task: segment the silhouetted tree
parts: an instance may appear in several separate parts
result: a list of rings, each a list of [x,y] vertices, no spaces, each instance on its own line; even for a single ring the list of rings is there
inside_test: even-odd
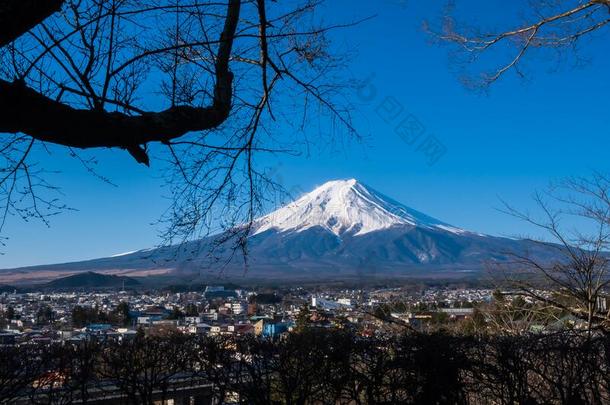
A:
[[[4,345],[0,347],[0,398],[4,401],[8,402],[16,397],[26,395],[28,389],[40,373],[44,370],[42,356],[44,348],[34,345],[12,346]]]
[[[131,319],[130,312],[130,308],[128,303],[124,301],[121,301],[117,306],[117,307],[114,312],[115,316],[117,317],[117,321],[119,325],[126,326],[130,325]]]
[[[39,324],[47,324],[53,322],[55,319],[55,315],[52,309],[49,305],[44,304],[40,306],[36,314],[36,322]]]
[[[188,303],[185,308],[185,312],[184,310],[186,316],[198,316],[200,311],[199,310],[196,304],[192,303]]]
[[[82,403],[87,403],[91,396],[91,390],[99,386],[99,379],[97,374],[97,370],[99,366],[101,345],[96,339],[82,341],[77,344],[70,344],[66,346],[63,355],[66,356],[69,364],[66,374],[66,381],[63,388],[70,393],[72,398],[79,400]]]
[[[112,394],[118,403],[147,404],[170,398],[189,382],[208,381],[213,385],[213,400],[219,403],[236,400],[243,404],[329,404],[525,404],[604,404],[610,401],[608,366],[610,337],[598,332],[567,330],[541,334],[522,333],[501,335],[483,334],[472,336],[444,332],[430,333],[408,333],[384,337],[363,338],[347,330],[308,327],[277,340],[246,336],[191,336],[176,334],[161,336],[138,336],[133,342],[103,341],[87,341],[77,344],[0,346],[0,394],[5,402],[18,399],[40,404],[85,403],[95,400],[94,395]]]
[[[347,104],[337,97],[342,87],[341,77],[332,76],[343,66],[343,58],[331,51],[327,31],[351,24],[325,25],[317,14],[321,1],[301,0],[290,4],[267,0],[218,2],[138,0],[6,0],[0,7],[0,131],[0,207],[6,214],[0,218],[0,232],[8,214],[47,221],[48,217],[67,208],[56,196],[57,187],[47,183],[44,167],[36,166],[36,151],[45,152],[52,144],[84,165],[85,169],[104,180],[111,181],[95,172],[96,158],[82,155],[81,150],[106,148],[126,150],[138,163],[148,165],[155,156],[166,171],[173,201],[162,221],[168,225],[164,238],[167,243],[207,232],[210,218],[224,218],[218,225],[235,231],[227,240],[242,248],[250,226],[234,228],[239,223],[250,224],[269,192],[278,191],[280,185],[262,168],[257,168],[255,155],[292,151],[284,145],[297,145],[293,140],[280,141],[272,135],[280,123],[294,126],[294,130],[281,132],[299,134],[316,128],[308,118],[324,110],[353,133]]]
[[[236,347],[231,340],[220,337],[209,337],[201,336],[191,342],[193,348],[190,368],[194,371],[195,375],[204,376],[214,384],[213,397],[216,402],[221,403],[225,401],[227,394],[232,388],[235,381],[234,365],[236,361],[235,356],[235,351]]]
[[[9,305],[6,310],[4,316],[5,314],[6,319],[11,320],[15,319],[16,317],[15,311],[13,307]]]
[[[177,307],[174,307],[172,311],[167,317],[167,319],[174,320],[176,320],[184,318],[185,314]]]
[[[132,404],[152,404],[156,392],[160,392],[161,399],[167,399],[170,387],[170,381],[178,374],[188,369],[189,357],[194,354],[186,352],[185,337],[177,334],[163,336],[137,337],[132,341],[114,342],[104,345],[101,354],[101,360],[98,372],[101,376],[114,381]]]

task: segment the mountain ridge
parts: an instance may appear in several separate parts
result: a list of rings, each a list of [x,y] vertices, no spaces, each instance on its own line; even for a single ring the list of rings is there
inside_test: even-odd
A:
[[[510,239],[473,232],[453,226],[400,203],[353,179],[329,181],[289,203],[254,221],[248,244],[248,277],[281,277],[288,278],[305,274],[328,277],[373,274],[377,275],[390,274],[406,275],[417,272],[479,272],[490,263],[507,262],[511,259],[510,251],[520,253],[531,251],[542,258],[549,255],[548,251],[531,241]],[[214,260],[207,254],[218,235],[175,246],[147,249],[86,261],[38,266],[13,270],[30,274],[36,271],[73,273],[85,271],[105,272],[129,276],[160,274],[179,276],[233,272],[244,275],[244,262],[242,258],[231,256],[232,252],[226,245],[215,251]]]

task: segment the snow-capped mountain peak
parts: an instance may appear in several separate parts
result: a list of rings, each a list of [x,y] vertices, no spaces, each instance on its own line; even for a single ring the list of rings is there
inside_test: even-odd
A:
[[[258,234],[272,229],[279,232],[299,232],[317,226],[324,228],[336,235],[347,233],[355,235],[360,235],[397,226],[415,226],[440,229],[454,233],[465,233],[463,229],[456,228],[403,205],[353,179],[337,180],[327,182],[289,204],[263,217],[256,221],[254,234]]]
[[[452,278],[457,272],[468,274],[479,271],[496,262],[512,263],[514,259],[511,253],[534,255],[541,260],[553,259],[557,253],[555,248],[546,247],[528,240],[514,240],[469,232],[449,225],[406,206],[353,179],[327,182],[293,202],[255,221],[253,231],[256,236],[250,239],[248,247],[248,277],[281,278],[329,277],[334,280],[344,277],[364,277],[421,275],[434,269],[436,278],[442,272],[451,273]],[[243,277],[243,257],[238,257],[231,243],[224,248],[218,245],[219,240],[229,240],[234,235],[230,232],[178,245],[143,250],[108,258],[4,271],[11,279],[23,277],[31,281],[33,273],[40,272],[42,278],[54,273],[61,274],[91,271],[130,275],[147,274],[179,276],[187,275],[191,281],[193,273],[205,277],[218,266],[218,260],[223,262],[222,272],[232,267]]]

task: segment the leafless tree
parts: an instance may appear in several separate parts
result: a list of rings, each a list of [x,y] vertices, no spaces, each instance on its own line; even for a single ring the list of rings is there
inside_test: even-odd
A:
[[[507,205],[507,212],[545,231],[549,238],[534,241],[546,249],[549,255],[542,257],[526,252],[513,252],[514,260],[507,272],[510,287],[530,298],[555,310],[571,315],[584,322],[589,330],[595,327],[607,327],[610,320],[610,314],[605,306],[610,280],[610,266],[608,252],[610,233],[610,182],[604,175],[596,174],[591,179],[583,178],[572,178],[555,185],[546,194],[537,194],[535,198],[541,213],[540,217],[528,212],[521,212]],[[576,225],[569,227],[564,223],[568,220]],[[524,273],[513,273],[512,270],[519,270]]]
[[[86,404],[90,400],[91,392],[98,382],[96,371],[98,367],[100,350],[100,343],[94,339],[82,341],[77,344],[71,344],[65,345],[62,355],[67,359],[68,366],[66,369],[66,382],[63,388],[70,393],[70,400],[77,399],[82,403]]]
[[[427,28],[438,41],[454,45],[454,56],[456,61],[465,65],[477,61],[479,66],[492,66],[483,69],[476,76],[469,72],[463,77],[465,84],[477,88],[484,88],[495,82],[511,70],[520,76],[525,76],[523,66],[527,56],[537,51],[546,55],[551,52],[561,59],[566,50],[578,57],[578,44],[583,38],[590,37],[597,32],[603,32],[610,22],[610,0],[533,0],[519,3],[522,7],[521,12],[522,23],[491,30],[469,25],[458,19],[455,2],[451,1],[439,27],[426,23]],[[502,61],[482,61],[486,55],[493,56]]]
[[[100,359],[100,366],[97,371],[101,377],[115,382],[120,391],[125,395],[129,403],[136,404],[153,404],[155,395],[160,395],[163,400],[167,399],[170,390],[171,380],[179,374],[187,370],[191,354],[184,349],[191,347],[185,343],[187,337],[177,334],[164,335],[166,336],[136,337],[134,341],[120,342],[112,342],[104,346]]]
[[[222,337],[212,337],[202,336],[194,339],[189,342],[193,348],[190,367],[194,374],[204,377],[214,384],[213,395],[214,400],[219,403],[223,403],[234,385],[235,377],[235,366],[236,360],[234,354],[234,344],[230,339],[226,339]]]
[[[8,354],[35,354],[16,359],[29,373],[2,368],[2,403],[28,399],[33,403],[67,403],[93,401],[106,390],[117,403],[148,404],[175,396],[184,384],[210,382],[214,387],[216,401],[231,400],[246,404],[358,404],[381,403],[419,404],[423,403],[482,404],[606,404],[610,399],[608,368],[610,339],[608,334],[569,330],[538,334],[472,336],[452,333],[409,333],[384,337],[362,337],[347,331],[314,327],[306,328],[275,340],[254,337],[234,336],[201,337],[170,335],[151,337],[139,336],[135,342],[122,344],[109,340],[79,350],[58,345],[24,345],[0,350],[4,360]],[[79,389],[80,383],[99,388],[92,399]],[[73,372],[83,373],[76,381]],[[92,363],[97,373],[91,373]]]
[[[297,0],[283,3],[267,0],[184,1],[172,0],[55,0],[42,3],[34,0],[7,0],[0,7],[0,134],[0,232],[11,215],[45,220],[68,207],[58,199],[57,188],[47,182],[48,169],[35,163],[40,154],[63,150],[84,165],[87,170],[97,175],[96,158],[81,151],[97,148],[125,149],[140,164],[150,165],[154,158],[167,177],[172,203],[161,219],[164,224],[163,241],[171,244],[209,233],[211,229],[235,229],[234,234],[226,238],[245,250],[245,239],[252,219],[263,207],[265,193],[279,188],[257,163],[256,156],[263,153],[296,152],[319,125],[316,118],[325,113],[353,134],[348,101],[341,97],[343,80],[335,76],[345,59],[331,49],[328,31],[350,25],[325,25],[319,15],[323,0]]]
[[[518,336],[532,331],[538,326],[547,327],[560,321],[561,317],[564,312],[551,305],[540,301],[530,302],[526,301],[521,295],[508,293],[505,297],[501,292],[496,291],[493,301],[489,304],[480,306],[479,309],[485,318],[485,330],[476,332],[483,333],[488,333],[494,335],[509,335]]]
[[[42,345],[36,346],[41,367],[40,371],[32,382],[28,390],[29,402],[33,404],[41,405],[52,404],[69,404],[74,402],[76,391],[69,389],[69,384],[70,364],[72,360],[68,355],[69,349],[58,344],[51,344],[47,346]]]
[[[25,394],[22,393],[29,389],[34,381],[44,370],[44,362],[42,358],[43,353],[40,348],[34,345],[13,346],[7,345],[0,346],[0,398],[7,402]]]

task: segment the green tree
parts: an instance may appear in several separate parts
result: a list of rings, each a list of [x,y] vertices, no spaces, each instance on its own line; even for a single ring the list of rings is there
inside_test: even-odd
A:
[[[131,319],[130,312],[130,308],[128,303],[122,300],[118,305],[116,309],[114,310],[114,314],[117,324],[124,326],[130,325]]]
[[[177,320],[183,318],[184,318],[185,315],[179,308],[175,307],[172,312],[168,315],[167,319],[172,320]]]
[[[185,308],[185,312],[186,316],[198,316],[199,312],[197,305],[196,305],[193,303],[188,303]]]
[[[8,306],[4,316],[5,316],[6,319],[10,320],[15,319],[16,316],[14,308],[12,306]]]
[[[72,309],[71,320],[72,318],[72,323],[74,327],[82,327],[86,325],[89,321],[88,317],[88,313],[87,309],[77,305]]]
[[[78,305],[73,308],[71,317],[73,326],[80,328],[92,323],[101,322],[107,320],[107,316],[96,308],[90,308],[79,306]]]
[[[40,306],[37,312],[36,317],[36,322],[39,324],[45,324],[53,322],[55,318],[55,314],[50,306],[45,304],[45,305]]]
[[[441,325],[445,324],[449,322],[449,315],[445,312],[433,312],[432,315],[432,322],[437,325]]]
[[[307,328],[311,323],[311,312],[308,305],[307,304],[303,304],[296,318],[296,328],[299,332]]]

